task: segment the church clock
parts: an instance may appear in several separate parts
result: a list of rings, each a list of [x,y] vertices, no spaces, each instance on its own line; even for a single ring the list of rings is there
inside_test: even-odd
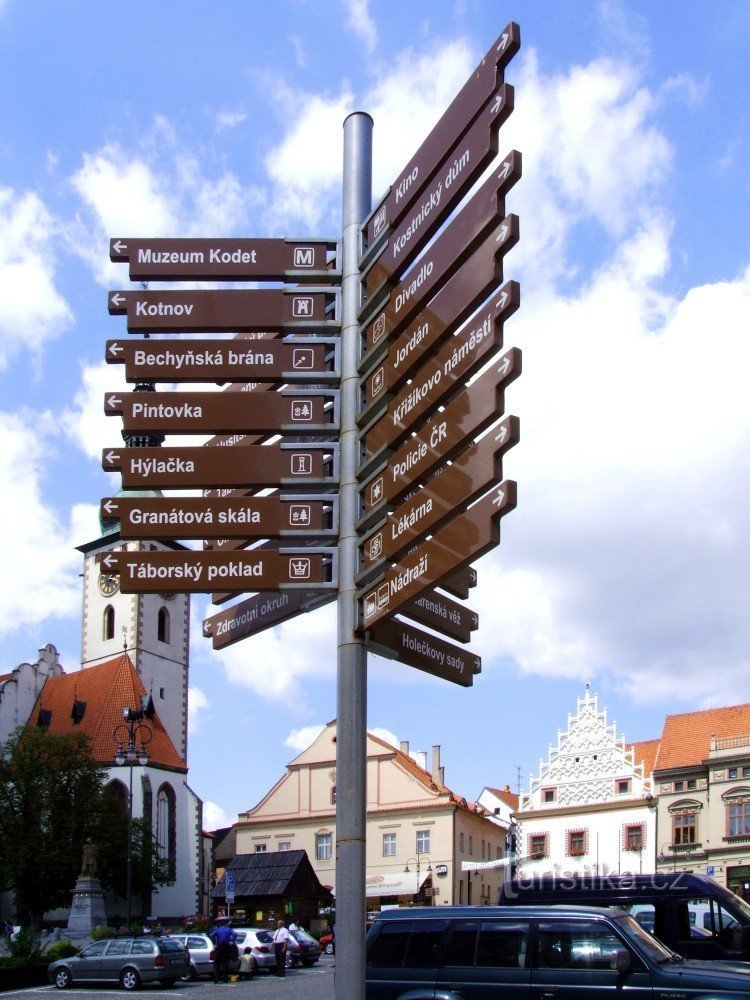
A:
[[[115,594],[119,589],[119,578],[117,575],[104,573],[100,573],[98,580],[99,589],[104,596],[109,597]]]

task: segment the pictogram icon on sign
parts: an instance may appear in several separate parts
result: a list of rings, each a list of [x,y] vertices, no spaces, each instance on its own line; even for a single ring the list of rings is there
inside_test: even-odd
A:
[[[293,350],[292,361],[293,370],[311,370],[314,366],[314,353],[312,349],[306,348],[299,348]]]
[[[292,460],[292,468],[291,470],[293,475],[306,476],[310,475],[312,470],[312,455],[307,453],[293,455]]]
[[[310,421],[312,418],[312,405],[310,400],[306,399],[302,399],[300,400],[294,400],[292,406],[292,412],[291,416],[293,421]]]
[[[311,572],[311,564],[309,558],[296,558],[289,561],[289,576],[293,579],[309,579]]]
[[[313,299],[308,296],[294,296],[292,303],[292,315],[296,318],[307,318],[313,315]]]

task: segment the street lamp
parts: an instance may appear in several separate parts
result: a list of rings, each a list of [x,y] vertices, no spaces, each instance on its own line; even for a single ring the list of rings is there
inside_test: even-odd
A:
[[[145,766],[148,762],[148,754],[146,748],[152,737],[152,730],[143,720],[147,713],[144,708],[134,709],[126,707],[123,711],[123,722],[116,727],[112,734],[117,746],[114,762],[119,766],[127,765],[129,770],[127,843],[126,892],[126,927],[130,928],[132,917],[132,825],[133,803],[133,769],[134,765]]]
[[[404,869],[404,873],[410,873],[409,862],[414,862],[416,867],[417,885],[417,890],[414,896],[414,902],[416,903],[420,888],[421,857],[424,856],[427,862],[427,873],[431,875],[433,871],[429,857],[419,852],[418,851],[415,857],[410,857],[407,861]]]
[[[661,848],[657,859],[662,863],[669,861],[670,855],[666,852],[671,851],[671,856],[673,872],[677,871],[677,864],[678,854],[675,849],[677,846],[666,842]],[[692,852],[688,847],[684,852],[680,852],[679,857],[683,859],[685,863],[689,862],[691,858]]]

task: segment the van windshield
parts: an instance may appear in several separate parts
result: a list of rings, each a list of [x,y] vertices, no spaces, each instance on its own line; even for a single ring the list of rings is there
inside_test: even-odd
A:
[[[674,953],[649,933],[631,916],[624,915],[615,919],[619,928],[637,947],[641,952],[645,952],[652,963],[662,963],[673,958]]]
[[[727,898],[722,898],[721,902],[731,913],[741,919],[742,924],[750,924],[750,905],[741,897],[729,891]]]

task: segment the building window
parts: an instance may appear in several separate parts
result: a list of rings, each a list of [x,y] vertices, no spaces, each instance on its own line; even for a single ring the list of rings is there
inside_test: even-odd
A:
[[[330,797],[330,801],[332,805],[336,805],[336,785],[333,785],[331,789]]]
[[[316,860],[323,861],[332,859],[332,834],[318,834],[316,837]]]
[[[727,802],[727,824],[728,836],[737,836],[750,835],[750,799],[745,800],[733,801]]]
[[[473,836],[470,835],[468,839],[468,852],[470,856],[473,856]]]
[[[642,824],[636,825],[626,825],[624,829],[624,849],[627,851],[642,852],[644,844],[644,828]]]
[[[464,853],[464,833],[460,831],[459,836],[459,849],[460,853]]]
[[[397,851],[396,848],[396,833],[387,833],[383,835],[383,857],[391,857],[396,856]]]
[[[176,796],[171,786],[165,783],[159,790],[157,797],[157,829],[156,838],[160,857],[167,861],[170,879],[174,879],[176,874]]]
[[[567,832],[567,855],[573,857],[579,857],[585,855],[586,851],[586,832],[583,830],[572,830]]]
[[[103,615],[103,639],[107,640],[114,638],[115,632],[115,612],[113,606],[107,605],[104,610]]]
[[[729,768],[728,771],[728,778],[731,779],[736,779],[738,775],[738,770],[735,766],[735,768]]]
[[[742,776],[745,777],[750,777],[750,766],[743,766],[742,771]]]
[[[486,859],[486,844],[485,840],[482,840],[482,851],[481,855],[483,861]]]
[[[546,804],[554,803],[556,800],[556,788],[546,788],[542,790],[542,801]]]
[[[169,613],[166,608],[162,607],[158,612],[157,627],[157,640],[166,643],[170,642],[170,620]]]
[[[697,816],[695,813],[675,814],[673,820],[673,842],[675,846],[694,844],[697,842]]]
[[[263,853],[267,852],[267,843],[256,843],[254,847],[255,853]]]
[[[281,852],[291,851],[292,847],[290,841],[283,841],[278,843],[278,851]]]
[[[529,855],[532,860],[537,860],[548,856],[548,834],[534,834],[529,837]]]
[[[695,790],[697,786],[696,779],[690,779],[686,781],[686,790]]]
[[[430,830],[418,830],[416,833],[416,850],[418,854],[429,853],[430,849]]]
[[[675,781],[674,784],[674,791],[676,792],[680,792],[684,790],[684,782],[682,781]]]
[[[620,795],[629,794],[631,791],[631,779],[617,779],[616,784],[616,794]]]

